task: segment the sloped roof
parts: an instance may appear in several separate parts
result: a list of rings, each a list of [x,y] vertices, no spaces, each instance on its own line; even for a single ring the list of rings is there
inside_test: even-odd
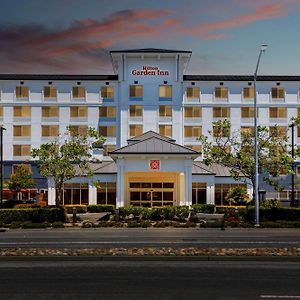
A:
[[[173,155],[177,154],[182,155],[191,155],[196,157],[200,155],[200,153],[189,148],[174,143],[170,141],[165,140],[156,136],[153,136],[148,138],[123,147],[115,150],[109,153],[110,155],[121,154],[169,154]]]
[[[118,75],[79,75],[81,74],[76,75],[72,75],[56,74],[0,74],[0,80],[73,80],[94,81],[114,80],[114,81],[118,80]]]
[[[174,142],[177,141],[173,139],[166,136],[161,135],[158,133],[151,130],[151,131],[146,132],[142,134],[131,138],[126,141],[130,142],[134,142],[141,141],[147,139],[151,137],[156,137],[166,141]]]
[[[168,49],[150,48],[140,48],[142,49],[137,49],[119,50],[113,50],[109,52],[111,53],[192,53],[192,51],[184,50]]]
[[[183,78],[184,81],[252,81],[254,80],[254,76],[252,75],[184,75]],[[261,75],[257,76],[257,81],[300,81],[300,76],[290,75]]]
[[[231,177],[230,170],[228,167],[223,166],[219,164],[213,164],[209,166],[205,165],[203,162],[197,161],[195,161],[194,160],[192,173],[195,174],[211,174],[216,176],[217,177]],[[241,173],[241,177],[243,177],[242,175]]]

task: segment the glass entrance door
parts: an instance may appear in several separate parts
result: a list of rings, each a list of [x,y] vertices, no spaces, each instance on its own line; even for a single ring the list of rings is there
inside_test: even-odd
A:
[[[129,182],[130,194],[130,205],[136,206],[151,207],[159,207],[169,205],[173,205],[174,199],[174,182]]]

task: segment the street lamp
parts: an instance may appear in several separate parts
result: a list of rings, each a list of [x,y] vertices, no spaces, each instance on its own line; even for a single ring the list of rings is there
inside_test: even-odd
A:
[[[3,131],[6,130],[3,126],[0,126],[0,130],[1,144],[0,151],[1,149],[0,158],[0,178],[1,176],[0,180],[1,184],[0,199],[0,203],[2,206],[3,200]]]
[[[264,53],[269,45],[262,45],[260,49],[260,50],[254,75],[254,190],[255,212],[255,226],[259,227],[259,208],[258,187],[258,174],[259,176],[258,167],[258,143],[257,139],[258,139],[257,117],[257,98],[256,87],[257,75],[260,61],[262,53]]]
[[[292,187],[291,196],[291,201],[290,206],[293,207],[298,207],[298,202],[295,198],[295,167],[294,156],[295,158],[294,151],[294,129],[296,125],[294,119],[292,119],[292,123],[288,126],[291,128],[292,128],[292,172],[293,170],[292,175],[291,189]]]

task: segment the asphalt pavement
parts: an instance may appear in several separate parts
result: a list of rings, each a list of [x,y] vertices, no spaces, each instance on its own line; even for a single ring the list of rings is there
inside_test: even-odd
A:
[[[300,263],[254,262],[127,262],[64,261],[62,257],[60,261],[9,261],[0,263],[0,299],[44,300],[53,299],[70,299],[74,300],[81,299],[87,300],[92,299],[141,299],[145,300],[166,299],[242,300],[287,299],[300,299]]]
[[[194,229],[160,228],[95,228],[89,229],[69,228],[67,229],[19,229],[9,230],[0,233],[0,248],[65,248],[130,247],[203,247],[226,248],[243,248],[276,247],[280,248],[287,247],[300,247],[300,229],[290,229],[236,228],[228,228],[224,231],[217,228]]]

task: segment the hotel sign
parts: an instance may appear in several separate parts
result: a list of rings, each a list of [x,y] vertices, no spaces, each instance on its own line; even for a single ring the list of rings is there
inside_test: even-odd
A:
[[[152,170],[160,170],[160,165],[161,167],[160,160],[149,160],[149,169]]]
[[[169,76],[169,71],[167,70],[162,70],[158,68],[160,67],[154,66],[142,66],[142,69],[140,70],[134,69],[131,71],[131,75],[138,76]]]

